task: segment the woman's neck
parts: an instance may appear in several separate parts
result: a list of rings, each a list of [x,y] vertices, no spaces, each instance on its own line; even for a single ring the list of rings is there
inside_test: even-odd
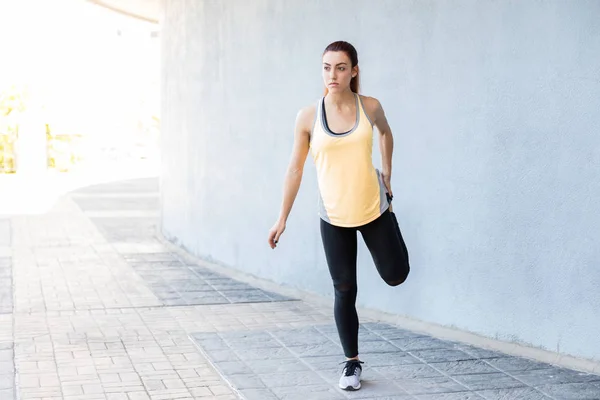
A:
[[[349,89],[348,89],[340,93],[327,93],[326,100],[328,104],[337,108],[340,108],[354,103],[355,99],[354,96],[356,95]]]

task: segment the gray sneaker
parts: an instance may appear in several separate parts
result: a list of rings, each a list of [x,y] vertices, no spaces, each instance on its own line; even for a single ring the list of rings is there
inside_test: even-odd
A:
[[[354,391],[355,390],[359,390],[361,386],[360,380],[362,371],[361,365],[363,362],[356,360],[348,360],[345,364],[339,382],[339,387],[344,390]]]

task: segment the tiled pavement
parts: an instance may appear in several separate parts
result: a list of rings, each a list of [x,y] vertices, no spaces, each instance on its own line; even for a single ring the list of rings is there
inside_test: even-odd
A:
[[[597,376],[567,370],[458,343],[436,339],[382,323],[364,323],[361,327],[360,337],[362,352],[361,358],[368,365],[363,374],[363,388],[357,392],[341,392],[335,388],[339,375],[340,347],[334,324],[316,324],[307,327],[266,329],[254,331],[209,332],[192,334],[193,340],[226,380],[246,399],[372,399],[547,399],[553,395],[557,398],[597,399],[600,395],[600,381]]]
[[[341,392],[335,386],[343,358],[329,308],[307,303],[237,281],[207,266],[195,264],[171,251],[154,236],[157,213],[157,180],[141,179],[89,187],[66,196],[44,215],[22,216],[0,219],[0,399],[195,399],[362,399],[600,399],[600,376],[585,374],[431,337],[363,318],[361,345],[364,369],[364,388],[354,393]]]
[[[7,251],[10,247],[10,221],[7,219],[0,219],[0,399],[12,399],[14,396],[14,372],[12,332],[12,314],[13,304],[11,259]]]

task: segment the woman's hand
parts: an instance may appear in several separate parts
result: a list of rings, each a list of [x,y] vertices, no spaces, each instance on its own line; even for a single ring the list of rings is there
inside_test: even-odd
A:
[[[280,221],[278,220],[269,232],[268,239],[269,245],[273,250],[276,246],[282,233],[285,231],[286,225],[285,221]]]
[[[391,187],[391,177],[389,173],[382,173],[382,179],[387,191],[392,199],[393,197],[393,193]]]

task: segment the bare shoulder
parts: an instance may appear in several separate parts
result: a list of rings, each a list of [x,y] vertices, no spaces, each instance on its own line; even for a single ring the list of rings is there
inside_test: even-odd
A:
[[[366,113],[373,125],[377,127],[381,131],[387,131],[390,129],[388,123],[383,107],[378,99],[374,97],[366,96],[361,96],[364,107]]]
[[[309,133],[311,132],[313,127],[316,116],[317,110],[316,103],[303,107],[298,111],[296,118],[296,127],[300,130]]]
[[[361,98],[365,109],[369,115],[370,116],[374,116],[378,114],[382,108],[382,106],[380,102],[377,98],[371,96],[367,96],[361,95]]]

